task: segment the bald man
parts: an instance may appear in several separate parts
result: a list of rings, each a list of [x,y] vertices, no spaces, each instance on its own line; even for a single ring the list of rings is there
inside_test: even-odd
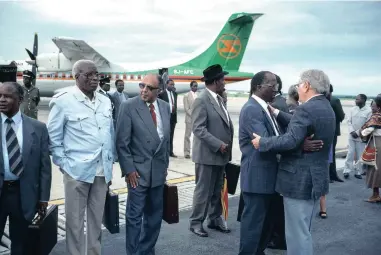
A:
[[[97,68],[92,61],[80,60],[73,65],[73,75],[76,80],[76,85],[73,90],[55,95],[50,103],[50,112],[47,126],[50,139],[50,148],[53,158],[53,163],[59,167],[63,174],[65,194],[66,234],[66,254],[71,255],[85,254],[90,255],[101,255],[101,227],[107,189],[112,179],[112,168],[115,157],[114,128],[113,124],[111,103],[108,98],[96,92],[99,82]],[[84,230],[84,222],[85,210],[87,218],[87,246],[85,241]]]
[[[128,191],[128,196],[126,208],[126,247],[128,255],[155,254],[154,249],[160,232],[163,210],[163,190],[166,179],[169,161],[170,145],[170,117],[171,113],[169,104],[158,98],[159,82],[157,75],[151,74],[144,77],[140,85],[140,95],[126,101],[121,104],[116,128],[116,147],[122,174],[127,184]],[[144,221],[143,230],[141,233],[142,217]]]

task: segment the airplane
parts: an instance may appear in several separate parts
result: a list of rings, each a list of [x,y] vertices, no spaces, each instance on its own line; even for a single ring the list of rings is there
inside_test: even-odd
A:
[[[30,59],[25,61],[33,66],[33,71],[36,75],[36,86],[39,88],[41,97],[51,97],[57,93],[71,89],[74,85],[74,79],[71,72],[73,64],[80,59],[86,59],[91,60],[96,64],[101,78],[109,76],[112,84],[118,79],[125,81],[125,91],[132,97],[139,94],[139,87],[138,85],[146,73],[156,73],[161,74],[165,71],[167,71],[169,78],[174,80],[177,92],[180,93],[188,92],[190,88],[190,82],[194,80],[198,82],[200,90],[205,87],[204,83],[200,80],[203,75],[203,70],[209,66],[215,64],[219,64],[229,73],[225,78],[225,83],[231,83],[251,79],[254,73],[244,72],[240,72],[239,70],[255,21],[264,14],[256,13],[234,13],[229,18],[213,43],[204,51],[192,59],[180,64],[167,67],[150,68],[146,70],[136,71],[130,71],[121,65],[112,63],[94,49],[84,41],[65,37],[55,37],[52,40],[59,49],[59,53],[41,54],[37,55],[37,34],[35,37],[33,53],[26,49]],[[18,72],[17,80],[22,80],[22,72]]]

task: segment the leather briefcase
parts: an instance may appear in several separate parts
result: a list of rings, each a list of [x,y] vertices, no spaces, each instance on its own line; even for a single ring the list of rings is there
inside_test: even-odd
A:
[[[163,220],[169,224],[178,223],[179,221],[179,210],[178,191],[177,186],[165,183],[164,185],[163,200]]]
[[[237,186],[240,173],[240,165],[231,163],[230,162],[226,165],[225,170],[227,182],[228,192],[229,194],[234,195],[236,191]]]
[[[58,205],[49,205],[46,213],[44,217],[37,216],[29,226],[28,231],[28,238],[26,243],[28,254],[48,255],[52,251],[54,247],[57,243],[58,219]]]
[[[104,212],[103,219],[103,224],[108,230],[111,234],[118,233],[120,232],[119,221],[119,203],[118,194],[114,193],[113,192],[108,190],[106,196]]]

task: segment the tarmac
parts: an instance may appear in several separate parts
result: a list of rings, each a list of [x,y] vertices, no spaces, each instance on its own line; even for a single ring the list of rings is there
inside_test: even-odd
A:
[[[237,208],[237,202],[235,196],[230,196],[230,203],[229,208],[230,214],[229,225],[233,231],[230,235],[225,235],[217,233],[213,234],[206,240],[195,237],[187,230],[187,220],[192,201],[194,186],[194,165],[192,161],[183,157],[183,138],[185,130],[184,113],[181,94],[178,98],[178,122],[176,128],[174,140],[174,152],[179,158],[170,158],[170,164],[167,179],[169,183],[176,184],[179,190],[179,208],[181,212],[180,224],[169,225],[163,222],[163,228],[157,246],[157,254],[192,254],[196,252],[200,254],[220,253],[225,254],[237,254],[239,241],[239,225],[235,220]],[[333,197],[328,196],[327,201],[329,209],[329,218],[321,222],[322,228],[329,232],[323,232],[318,228],[316,234],[317,238],[316,247],[317,251],[324,250],[328,252],[335,251],[336,244],[332,244],[333,237],[343,235],[348,237],[347,241],[357,245],[361,242],[361,247],[370,242],[374,235],[368,239],[362,234],[347,235],[347,231],[353,231],[353,224],[358,224],[353,217],[359,216],[361,220],[359,228],[373,226],[380,221],[373,214],[374,210],[380,209],[379,205],[364,205],[363,199],[369,196],[370,191],[365,190],[364,181],[356,180],[347,181],[343,184],[331,184]],[[112,252],[125,253],[124,246],[124,216],[127,191],[124,180],[121,178],[119,165],[117,162],[114,166],[114,175],[111,187],[114,192],[119,193],[121,233],[110,236],[105,230],[103,254],[111,254]],[[62,174],[53,163],[53,177],[50,204],[55,204],[59,206],[58,243],[52,254],[64,254],[65,224],[63,187]],[[236,97],[228,97],[228,109],[234,124],[235,131],[233,149],[233,163],[240,163],[241,154],[238,143],[238,121],[240,109],[247,99]],[[337,151],[338,157],[345,156],[348,133],[345,120],[342,124],[342,135],[338,137]],[[49,111],[48,107],[49,99],[43,97],[39,112],[39,120],[47,122]],[[347,114],[353,103],[352,101],[342,101],[344,110]],[[371,252],[349,253],[343,253],[315,253],[319,254],[376,254]],[[342,169],[344,165],[344,159],[337,158],[337,168]],[[7,228],[2,242],[9,247]],[[7,254],[8,250],[0,248],[0,254]],[[368,231],[368,229],[354,231],[354,233]],[[348,249],[352,250],[356,251],[355,247]],[[284,254],[282,253],[270,253],[266,254]],[[322,238],[328,234],[329,238]],[[335,219],[335,214],[340,220]],[[332,223],[326,225],[327,221]],[[238,189],[236,194],[240,194]]]

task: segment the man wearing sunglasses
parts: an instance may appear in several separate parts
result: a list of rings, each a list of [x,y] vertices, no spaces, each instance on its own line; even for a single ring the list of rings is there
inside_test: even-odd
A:
[[[128,196],[126,208],[126,247],[128,255],[139,254],[155,254],[154,248],[160,232],[163,212],[163,194],[169,161],[170,141],[170,121],[171,113],[169,104],[158,98],[159,82],[158,76],[154,74],[149,74],[145,76],[140,84],[140,95],[126,101],[121,104],[116,130],[116,146],[122,174],[127,184],[128,192]],[[144,222],[142,232],[142,215]]]
[[[99,81],[97,68],[93,62],[88,60],[79,60],[73,66],[73,75],[76,80],[76,84],[71,91],[58,94],[54,96],[50,103],[50,112],[47,126],[50,139],[50,148],[53,158],[53,163],[59,167],[64,176],[66,227],[66,254],[70,255],[85,254],[92,255],[101,254],[101,232],[102,220],[105,204],[106,193],[112,179],[112,167],[115,159],[114,129],[113,124],[111,103],[109,99],[96,92]],[[87,217],[87,245],[85,245],[84,226],[85,210]]]

